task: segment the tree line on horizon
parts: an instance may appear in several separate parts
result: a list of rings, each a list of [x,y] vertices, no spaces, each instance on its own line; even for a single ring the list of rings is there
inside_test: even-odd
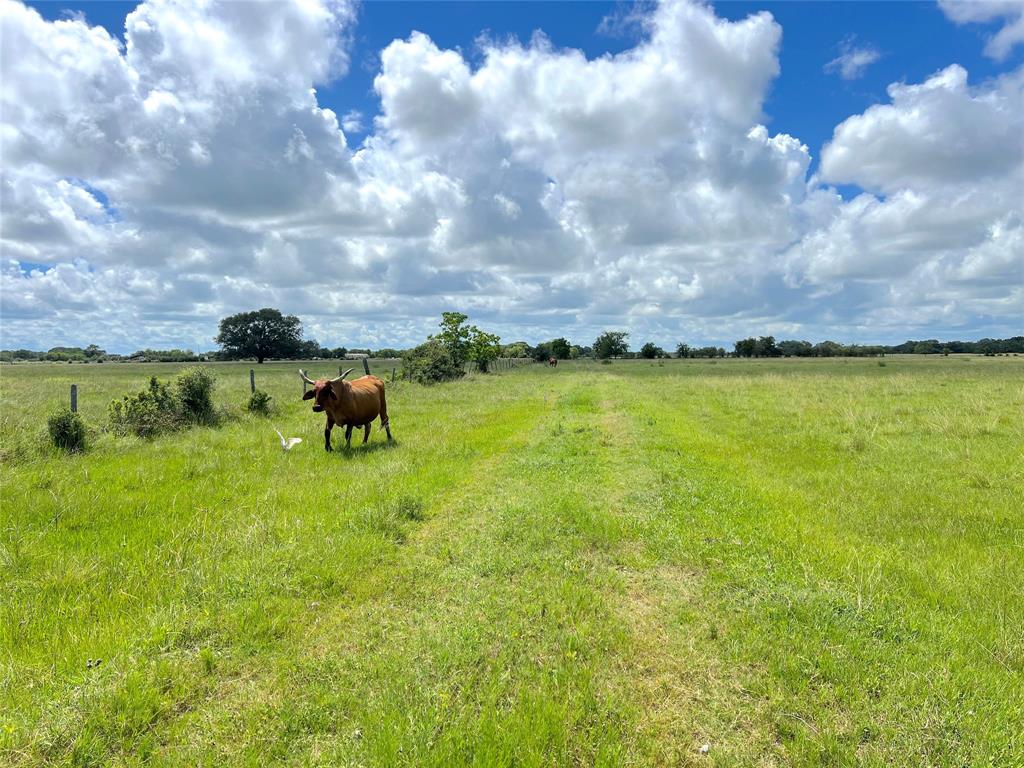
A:
[[[426,343],[439,342],[461,365],[471,361],[481,370],[487,370],[489,362],[499,357],[566,360],[579,358],[624,359],[759,357],[857,357],[893,354],[947,354],[968,353],[990,355],[1024,353],[1024,335],[1001,339],[984,338],[977,341],[910,340],[897,345],[872,345],[844,344],[830,340],[814,343],[803,340],[775,340],[774,336],[749,337],[735,342],[731,351],[715,346],[696,347],[680,341],[672,354],[652,342],[645,342],[638,351],[631,351],[628,344],[629,332],[605,330],[589,345],[574,344],[562,336],[532,345],[522,340],[502,345],[498,336],[467,324],[468,317],[461,312],[442,313],[441,333],[429,337]],[[162,350],[144,349],[128,355],[110,354],[94,343],[84,347],[58,346],[44,352],[22,349],[0,351],[0,362],[37,361],[68,362],[122,362],[127,361],[178,362],[254,359],[260,364],[266,359],[341,359],[354,354],[377,358],[408,358],[415,352],[423,353],[425,344],[411,349],[326,347],[314,339],[304,339],[300,318],[270,307],[250,312],[237,313],[221,320],[215,341],[221,349],[204,353],[179,349]]]

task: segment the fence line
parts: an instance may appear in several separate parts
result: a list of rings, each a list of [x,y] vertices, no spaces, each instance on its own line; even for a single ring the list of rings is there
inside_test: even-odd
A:
[[[523,365],[532,364],[537,362],[531,358],[520,358],[498,357],[488,363],[488,372],[495,373],[520,367]],[[476,363],[469,361],[464,364],[464,371],[468,373],[475,372],[477,369]]]
[[[536,363],[532,358],[498,358],[491,363],[490,372],[497,372],[514,369],[523,365]],[[412,381],[412,369],[403,364],[401,377],[397,374],[398,366],[392,366],[390,380],[393,385],[398,381]],[[70,411],[77,413],[78,409],[78,384],[70,384]],[[255,375],[255,369],[250,367],[249,374],[250,392],[254,394],[256,390]],[[370,375],[370,367],[367,358],[363,358],[362,362],[366,375]],[[308,386],[304,380],[302,381],[303,395],[307,392]],[[343,366],[339,364],[338,371],[339,376],[343,371]],[[467,363],[467,370],[473,369],[473,363]],[[386,368],[383,374],[386,378]]]

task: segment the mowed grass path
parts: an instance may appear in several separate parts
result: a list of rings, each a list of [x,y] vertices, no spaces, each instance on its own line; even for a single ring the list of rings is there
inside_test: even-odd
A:
[[[685,361],[539,366],[432,388],[403,384],[388,391],[396,445],[375,434],[369,447],[327,454],[321,449],[323,417],[310,413],[293,365],[264,365],[257,375],[282,409],[270,420],[241,416],[219,429],[200,429],[143,442],[99,435],[90,454],[65,458],[40,447],[42,416],[78,380],[87,417],[99,423],[109,396],[142,386],[151,370],[172,373],[175,366],[18,366],[0,371],[3,500],[0,518],[0,764],[318,765],[1024,765],[1024,425],[1024,359],[890,359],[886,361]],[[217,366],[220,400],[237,408],[248,394],[247,365]],[[281,453],[269,424],[306,440],[290,454]]]

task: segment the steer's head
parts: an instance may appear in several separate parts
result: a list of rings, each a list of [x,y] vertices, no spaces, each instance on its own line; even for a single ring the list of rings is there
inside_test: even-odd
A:
[[[307,390],[303,396],[302,400],[315,400],[311,410],[315,412],[322,412],[331,400],[337,400],[338,396],[335,390],[335,385],[343,385],[343,379],[354,369],[350,369],[333,379],[326,379],[312,380],[300,369],[299,373],[305,383],[312,386],[312,390]]]

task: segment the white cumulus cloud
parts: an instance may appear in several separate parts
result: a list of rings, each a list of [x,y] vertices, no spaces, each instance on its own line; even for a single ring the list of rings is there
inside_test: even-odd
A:
[[[874,106],[840,124],[822,155],[821,172],[824,181],[859,185],[867,191],[848,203],[833,200],[833,213],[785,254],[789,283],[838,287],[852,283],[872,286],[878,297],[864,315],[888,322],[963,322],[972,315],[1005,316],[1012,327],[1024,317],[1024,162],[1024,72],[1015,72],[979,87],[970,87],[966,71],[954,64],[918,85],[894,84],[888,89],[892,103]]]
[[[17,1],[0,2],[3,79],[0,128],[0,243],[3,249],[0,301],[5,347],[97,342],[126,350],[147,344],[209,347],[220,316],[266,305],[300,314],[322,344],[404,345],[421,341],[443,309],[460,308],[509,339],[568,335],[585,342],[604,327],[629,327],[639,339],[721,340],[755,331],[875,339],[933,323],[1013,325],[1020,310],[1022,76],[1017,72],[978,86],[955,64],[921,83],[893,84],[888,101],[840,123],[812,179],[810,149],[797,137],[768,130],[762,106],[778,70],[782,28],[767,12],[728,21],[703,4],[669,1],[638,15],[641,40],[621,53],[590,58],[538,33],[529,41],[481,39],[472,58],[417,31],[384,47],[374,85],[381,104],[378,115],[324,107],[315,89],[345,74],[357,14],[350,3],[314,0],[261,4],[144,1],[126,18],[125,45],[78,17],[49,22]],[[856,184],[865,192],[847,203],[828,184]],[[345,135],[367,132],[355,147]]]
[[[939,0],[939,5],[947,17],[959,24],[1000,22],[1003,26],[989,38],[985,50],[986,55],[997,60],[1005,59],[1016,45],[1024,43],[1024,4],[1019,0]]]

